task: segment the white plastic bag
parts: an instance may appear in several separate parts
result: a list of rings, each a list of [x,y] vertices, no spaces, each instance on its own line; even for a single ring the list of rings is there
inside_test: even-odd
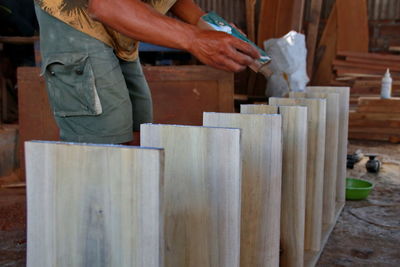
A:
[[[268,97],[272,96],[276,96],[278,97],[286,95],[289,91],[304,91],[309,80],[306,69],[306,63],[307,53],[304,35],[293,31],[292,31],[281,38],[268,40],[264,42],[264,47],[268,55],[271,56],[272,60],[269,66],[270,69],[273,73],[268,80],[266,94]]]

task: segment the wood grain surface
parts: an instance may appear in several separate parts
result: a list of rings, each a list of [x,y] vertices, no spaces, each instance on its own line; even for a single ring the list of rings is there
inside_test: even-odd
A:
[[[242,150],[243,164],[242,187],[242,202],[240,266],[243,267],[256,267],[279,266],[280,216],[282,156],[281,129],[281,117],[278,115],[259,115],[224,113],[204,113],[203,122],[205,126],[241,128],[242,132]]]
[[[163,151],[158,149],[146,149],[118,146],[105,146],[44,142],[26,142],[27,197],[28,211],[28,232],[27,267],[75,267],[92,266],[111,267],[115,266],[128,267],[163,267],[162,244],[162,210],[160,205],[163,183]]]
[[[306,183],[307,149],[307,108],[298,106],[283,106],[279,107],[279,111],[277,106],[261,105],[241,105],[241,113],[252,114],[274,114],[279,113],[282,117],[282,143],[283,147],[282,176],[281,220],[281,247],[280,266],[288,266],[299,267],[303,266],[304,249],[305,211]]]
[[[336,194],[336,198],[338,202],[343,203],[345,202],[345,183],[347,168],[346,169],[347,155],[348,132],[349,116],[349,109],[350,87],[336,87],[312,86],[305,88],[307,92],[334,93],[339,94],[339,133],[338,156],[337,185]]]
[[[337,9],[337,50],[340,51],[368,52],[369,42],[368,14],[367,11],[367,0],[336,0],[335,4]]]
[[[324,93],[313,92],[309,93],[303,93],[302,97],[313,98],[322,98],[327,100],[326,109],[326,134],[325,151],[324,176],[323,203],[323,224],[332,224],[335,217],[336,201],[336,188],[338,156],[339,120],[339,95],[335,93]],[[295,94],[289,94],[292,96]]]
[[[296,99],[290,98],[277,98],[273,97],[269,99],[271,105],[286,106],[306,106],[308,110],[307,114],[308,128],[307,169],[306,192],[305,236],[305,250],[319,251],[321,247],[322,221],[323,195],[324,160],[325,156],[325,141],[326,119],[326,99],[308,99],[300,98]]]
[[[165,147],[165,161],[164,208],[165,215],[164,224],[165,267],[239,267],[240,239],[240,213],[241,169],[240,146],[240,129],[233,129],[168,125],[141,124],[141,146]]]

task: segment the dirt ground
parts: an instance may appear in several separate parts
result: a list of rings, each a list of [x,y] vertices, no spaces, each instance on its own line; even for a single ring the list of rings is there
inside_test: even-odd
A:
[[[374,183],[375,187],[367,199],[362,201],[347,201],[344,209],[333,232],[330,237],[317,266],[369,266],[373,267],[380,266],[400,267],[400,145],[396,145],[377,142],[358,142],[352,141],[349,146],[349,153],[354,153],[357,149],[361,149],[363,153],[374,153],[379,155],[378,158],[382,163],[381,171],[377,174],[367,173],[365,166],[368,158],[366,157],[360,162],[356,164],[353,170],[348,169],[348,177],[365,179]]]
[[[400,145],[375,142],[353,142],[349,143],[349,154],[360,148],[363,153],[374,153],[379,154],[379,159],[383,163],[381,171],[377,174],[366,173],[365,165],[367,158],[356,164],[354,170],[348,170],[348,177],[360,178],[374,182],[375,187],[368,199],[363,201],[348,201],[328,242],[317,266],[391,266],[396,267],[400,266]],[[26,220],[25,189],[0,189],[0,267],[25,266],[26,258]],[[0,185],[17,179],[14,174],[8,177],[0,178]]]

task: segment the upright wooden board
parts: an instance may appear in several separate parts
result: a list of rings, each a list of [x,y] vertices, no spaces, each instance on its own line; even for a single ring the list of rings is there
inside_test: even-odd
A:
[[[165,147],[165,169],[164,200],[165,222],[164,226],[165,240],[165,267],[239,267],[240,239],[240,201],[241,169],[240,146],[240,129],[234,129],[144,124],[141,127],[141,141],[143,146]]]
[[[347,153],[348,134],[349,114],[349,109],[350,87],[335,87],[311,86],[306,89],[307,92],[334,93],[339,94],[339,132],[338,155],[337,185],[336,194],[336,198],[338,202],[343,203],[345,202],[345,188]]]
[[[269,99],[271,105],[286,106],[306,106],[308,109],[308,137],[307,160],[306,202],[305,227],[305,250],[319,251],[321,245],[322,223],[323,191],[324,164],[325,148],[326,109],[326,99],[305,99],[301,98],[297,99],[281,98],[273,97]]]
[[[226,113],[204,113],[203,124],[207,126],[224,127],[236,127],[242,129],[242,154],[243,158],[242,193],[242,202],[240,266],[243,267],[263,267],[278,266],[279,262],[279,238],[280,220],[282,153],[281,136],[281,117],[278,115],[257,115]]]
[[[367,0],[336,0],[337,16],[337,30],[338,34],[337,43],[337,51],[345,51],[364,52],[368,52],[369,42],[368,14],[367,11]]]
[[[258,30],[257,39],[257,44],[261,47],[263,47],[263,41],[273,38],[279,38],[283,36],[292,30],[300,32],[302,31],[304,10],[304,0],[261,0],[259,16]]]
[[[317,42],[318,32],[321,13],[322,4],[323,0],[311,0],[310,3],[310,9],[308,21],[307,32],[307,72],[310,78],[312,76],[313,70],[314,61],[315,53]]]
[[[337,9],[335,4],[334,4],[323,32],[316,51],[315,62],[315,71],[312,76],[312,83],[320,85],[329,85],[333,77],[332,70],[332,62],[336,56],[337,48]]]
[[[305,205],[306,189],[307,144],[307,108],[296,106],[280,106],[279,111],[282,117],[282,141],[283,149],[282,172],[281,222],[281,249],[280,266],[286,266],[299,267],[303,266],[304,254]],[[241,105],[241,113],[252,114],[273,114],[278,113],[278,107],[266,105]]]
[[[326,133],[325,152],[324,175],[323,204],[323,224],[332,224],[336,215],[336,191],[338,147],[339,121],[339,95],[335,93],[323,93],[313,92],[311,93],[305,93],[299,97],[316,98],[323,98],[327,100],[326,113]],[[290,96],[295,98],[295,94],[291,93]]]
[[[36,142],[26,142],[28,226],[28,242],[27,267],[82,267],[86,266],[163,267],[162,244],[162,209],[160,204],[163,188],[163,151],[156,149],[145,149],[117,146],[76,145],[68,143]]]

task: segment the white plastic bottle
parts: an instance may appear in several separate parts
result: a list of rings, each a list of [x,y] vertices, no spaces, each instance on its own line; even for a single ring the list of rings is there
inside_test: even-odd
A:
[[[391,98],[392,80],[389,70],[390,69],[387,69],[385,74],[382,79],[381,90],[381,98],[386,99],[387,99]]]

